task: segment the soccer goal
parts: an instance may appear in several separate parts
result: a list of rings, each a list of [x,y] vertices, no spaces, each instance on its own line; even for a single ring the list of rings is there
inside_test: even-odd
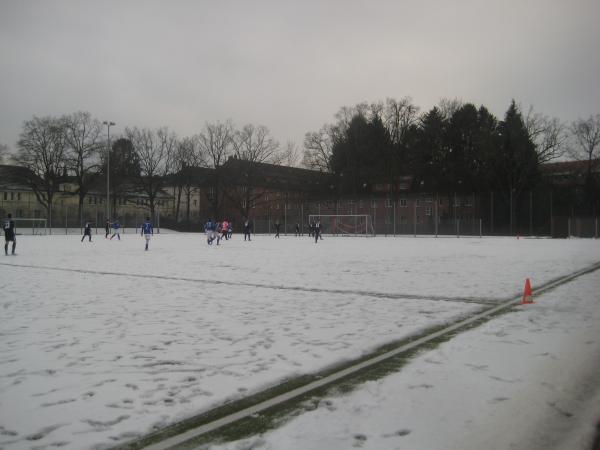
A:
[[[360,236],[367,237],[375,235],[371,215],[309,215],[309,223],[314,223],[318,220],[320,220],[321,226],[321,233],[325,235],[342,236]]]
[[[12,218],[15,224],[16,235],[46,235],[48,231],[47,228],[47,219],[43,218]]]

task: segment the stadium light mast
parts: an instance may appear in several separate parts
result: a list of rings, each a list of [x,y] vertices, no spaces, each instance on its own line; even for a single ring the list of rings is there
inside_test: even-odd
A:
[[[107,144],[107,189],[106,204],[107,202],[106,209],[106,220],[110,220],[110,196],[109,192],[110,168],[110,127],[116,125],[115,122],[109,121],[103,121],[103,125],[107,125],[107,135],[108,139]]]

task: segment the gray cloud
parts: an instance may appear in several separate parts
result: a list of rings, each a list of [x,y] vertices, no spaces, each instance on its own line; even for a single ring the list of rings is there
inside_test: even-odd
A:
[[[357,0],[315,1],[131,1],[1,0],[0,5],[0,140],[14,148],[22,123],[34,115],[59,114],[88,110],[97,118],[117,121],[116,133],[128,126],[156,127],[166,125],[182,136],[197,133],[205,121],[233,119],[238,126],[248,123],[265,124],[280,142],[292,140],[301,145],[304,133],[328,123],[340,106],[409,95],[425,110],[446,96],[485,105],[501,118],[512,98],[541,112],[568,121],[599,112],[600,97],[597,19],[600,15],[600,2],[593,0],[549,0],[361,1]]]

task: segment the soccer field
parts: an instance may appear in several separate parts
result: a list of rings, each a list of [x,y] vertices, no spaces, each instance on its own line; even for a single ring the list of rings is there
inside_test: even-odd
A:
[[[600,261],[600,241],[497,238],[326,238],[316,244],[307,237],[256,236],[248,243],[239,235],[221,245],[208,247],[202,234],[155,234],[146,253],[142,237],[126,233],[119,242],[94,235],[92,243],[80,242],[77,236],[18,236],[17,255],[0,258],[1,311],[0,334],[0,448],[7,449],[56,447],[74,449],[111,447],[164,426],[300,374],[313,373],[341,361],[359,357],[379,347],[518,295],[528,277],[535,287]]]

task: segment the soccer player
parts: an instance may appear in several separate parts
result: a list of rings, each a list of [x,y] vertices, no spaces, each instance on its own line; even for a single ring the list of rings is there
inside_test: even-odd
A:
[[[206,222],[204,226],[204,230],[206,235],[208,245],[212,245],[212,243],[214,239],[214,225],[210,217],[207,222]]]
[[[87,221],[84,229],[84,233],[81,239],[81,241],[82,243],[87,235],[89,239],[89,242],[91,242],[91,224],[88,222]]]
[[[116,235],[119,241],[120,239],[120,225],[118,220],[116,220],[112,223],[113,233],[111,237],[110,236],[110,240],[112,240]]]
[[[275,224],[276,231],[275,238],[280,238],[280,223],[278,219],[277,219],[275,223]]]
[[[316,244],[320,237],[322,240],[321,233],[321,225],[320,220],[318,220],[314,223],[313,230]]]
[[[146,219],[142,227],[141,231],[141,235],[145,237],[145,249],[147,252],[148,248],[150,239],[153,234],[153,227],[148,216]]]
[[[5,255],[8,255],[8,246],[9,242],[12,242],[12,255],[15,255],[16,243],[16,233],[15,224],[11,214],[9,213],[6,220],[4,222],[3,227],[5,235]]]
[[[220,226],[220,237],[218,234],[217,239],[217,244],[218,246],[221,239],[225,238],[223,239],[228,240],[228,229],[229,225],[228,220],[224,219]]]
[[[232,238],[233,228],[233,224],[230,220],[228,223],[228,234],[227,239],[231,239]]]

